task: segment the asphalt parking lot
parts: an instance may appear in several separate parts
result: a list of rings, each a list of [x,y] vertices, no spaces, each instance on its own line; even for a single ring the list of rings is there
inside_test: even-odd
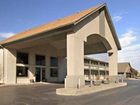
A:
[[[63,85],[61,84],[38,84],[34,85],[18,86],[10,86],[0,87],[0,105],[140,105],[140,80],[128,80],[128,86],[115,89],[113,89],[105,91],[92,94],[80,96],[59,96],[55,94],[56,87],[57,88],[63,87]]]

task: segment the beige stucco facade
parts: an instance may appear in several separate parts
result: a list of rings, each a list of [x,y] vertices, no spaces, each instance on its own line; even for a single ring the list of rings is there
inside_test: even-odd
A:
[[[2,67],[1,68],[1,73],[3,70],[4,74],[4,81],[2,81],[6,84],[16,84],[16,83],[20,84],[26,83],[30,83],[30,79],[31,80],[37,81],[35,79],[35,68],[38,67],[42,67],[35,64],[35,56],[37,55],[41,55],[45,56],[46,64],[44,67],[46,71],[46,78],[48,82],[63,82],[66,75],[66,62],[65,57],[59,57],[56,52],[54,48],[48,48],[51,46],[46,45],[45,47],[35,46],[37,47],[30,48],[19,50],[18,51],[14,49],[3,49],[4,51],[4,61],[5,65],[4,66],[4,71]],[[57,68],[59,69],[58,73],[58,77],[50,77],[50,68],[56,68],[50,66],[50,57],[58,57],[58,62],[59,60],[58,66]],[[16,63],[16,53],[19,52],[28,53],[29,57],[29,64],[25,65],[24,64],[20,64]],[[16,68],[17,66],[22,67],[28,67],[28,77],[16,77]]]
[[[71,86],[78,87],[76,86],[78,85],[83,86],[84,84],[84,75],[83,77],[84,66],[83,68],[84,63],[83,58],[84,60],[84,54],[88,54],[103,53],[108,53],[109,55],[109,73],[110,77],[114,77],[113,78],[117,76],[117,50],[118,50],[116,45],[112,34],[106,19],[105,15],[100,15],[103,11],[100,13],[95,14],[92,16],[93,20],[86,20],[84,21],[89,21],[88,24],[87,24],[74,33],[70,34],[68,34],[67,39],[67,59],[68,65],[67,69],[68,73],[66,79],[66,86],[71,87]],[[92,36],[91,37],[93,36],[92,42],[84,46],[84,43],[88,42],[88,37]],[[103,24],[100,24],[100,17],[103,16],[104,21]],[[104,28],[104,35],[100,34],[102,33],[100,28]],[[71,79],[72,81],[73,79],[72,83],[73,85],[70,84]],[[93,46],[97,44],[97,45],[98,46]],[[85,50],[87,49],[88,51]],[[100,43],[98,44],[96,43]],[[89,44],[89,48],[88,46]],[[68,85],[72,85],[70,86]],[[90,47],[91,46],[93,47]],[[74,81],[75,80],[77,81]]]
[[[32,79],[34,81],[35,81],[36,75],[36,68],[41,68],[41,71],[43,72],[42,68],[46,70],[45,75],[46,81],[51,82],[65,82],[65,88],[73,88],[80,87],[85,85],[84,66],[84,55],[102,53],[108,53],[109,61],[109,76],[115,80],[117,76],[117,51],[121,49],[119,45],[119,41],[118,40],[110,19],[108,12],[105,5],[104,5],[99,8],[98,9],[87,14],[74,23],[74,25],[61,28],[58,31],[57,29],[47,33],[48,32],[43,32],[38,35],[39,36],[26,38],[24,39],[16,40],[13,42],[7,44],[3,44],[0,46],[2,46],[0,50],[0,57],[5,59],[0,61],[0,62],[2,66],[0,66],[1,70],[0,71],[5,75],[1,76],[3,77],[3,81],[5,84],[26,83],[30,83]],[[28,64],[21,64],[17,63],[17,52],[23,52],[28,54]],[[18,66],[23,67],[27,67],[28,69],[28,77],[17,77],[16,74],[16,70]],[[37,55],[41,55],[45,56],[45,65],[41,66],[36,65],[35,60],[36,62],[35,57]],[[50,57],[57,57],[58,59],[58,66],[54,67],[50,65]],[[56,77],[50,77],[50,70],[53,69],[57,69],[58,71],[58,76]]]
[[[4,68],[3,63],[3,49],[0,49],[0,82],[3,83],[3,73],[4,75],[3,70],[3,66]]]

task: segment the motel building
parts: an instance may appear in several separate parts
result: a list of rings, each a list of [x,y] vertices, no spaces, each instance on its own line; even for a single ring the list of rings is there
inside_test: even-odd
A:
[[[106,4],[102,4],[74,14],[40,26],[33,28],[17,34],[0,42],[0,79],[1,83],[8,84],[19,84],[37,82],[43,81],[46,82],[64,82],[66,88],[74,88],[78,86],[76,85],[84,86],[86,77],[83,75],[89,72],[83,70],[85,69],[84,62],[84,55],[96,54],[103,53],[108,53],[108,59],[109,57],[108,66],[108,71],[99,73],[109,75],[109,79],[116,81],[118,73],[117,71],[118,63],[117,61],[118,57],[118,50],[122,50],[114,27]],[[95,71],[95,75],[96,73],[99,71]],[[86,66],[86,59],[85,64]]]
[[[107,79],[109,76],[109,66],[108,62],[103,61],[99,60],[86,57],[84,59],[84,69],[85,81],[89,81],[91,80],[95,81],[99,79],[103,81]],[[125,78],[123,79],[128,78],[134,78],[135,74],[134,76],[135,68],[134,70],[129,62],[120,62],[122,63],[118,63],[118,71],[117,69],[118,73],[118,79],[121,78]]]
[[[126,78],[134,78],[135,74],[134,76],[135,68],[134,70],[129,62],[124,62],[122,63],[118,63],[118,75],[123,76]]]
[[[85,57],[84,60],[84,69],[85,81],[90,81],[91,80],[95,82],[97,80],[101,80],[102,81],[106,80],[109,76],[108,62],[103,61],[95,59],[90,59],[92,58]]]

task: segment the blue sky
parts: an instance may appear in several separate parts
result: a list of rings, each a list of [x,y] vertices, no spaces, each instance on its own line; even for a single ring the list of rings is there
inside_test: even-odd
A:
[[[140,0],[0,0],[0,40],[1,40],[10,36],[14,34],[25,30],[29,28],[43,24],[54,20],[80,11],[96,5],[102,3],[107,3],[110,13],[118,35],[120,41],[122,46],[122,51],[119,51],[119,62],[130,62],[134,68],[139,69],[140,71],[140,64],[139,66],[140,60],[140,40],[139,42],[140,34],[140,24],[139,20],[140,14],[139,15],[140,8],[139,3],[140,5]],[[105,55],[97,55],[99,59],[104,57],[101,57]]]

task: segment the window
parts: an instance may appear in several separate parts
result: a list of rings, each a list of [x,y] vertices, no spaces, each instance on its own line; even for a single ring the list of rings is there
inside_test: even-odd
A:
[[[36,56],[36,65],[40,65],[45,66],[45,56],[37,55]]]
[[[58,58],[56,57],[50,57],[50,67],[51,65],[50,72],[50,76],[53,77],[58,77]],[[55,67],[55,68],[54,69],[54,67]]]
[[[58,58],[56,57],[51,57],[50,60],[50,65],[53,66],[58,66]]]
[[[84,70],[84,75],[89,75],[89,70]]]
[[[58,77],[58,69],[56,68],[51,68],[50,71],[50,76],[53,77]]]
[[[28,64],[28,55],[29,54],[25,53],[18,52],[17,55],[17,63]]]
[[[89,60],[85,59],[84,58],[84,63],[87,64],[89,64]]]
[[[28,75],[28,67],[19,67],[18,65],[17,70],[17,77],[27,77]]]

